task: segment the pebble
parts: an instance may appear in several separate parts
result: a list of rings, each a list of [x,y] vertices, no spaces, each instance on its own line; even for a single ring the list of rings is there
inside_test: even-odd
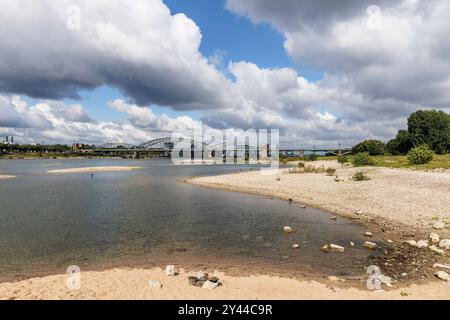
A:
[[[387,241],[389,244],[393,244],[395,242],[393,240],[389,239]]]
[[[447,272],[443,271],[439,271],[434,275],[438,278],[445,281],[450,282],[450,276]]]
[[[203,284],[202,288],[210,290],[212,290],[218,287],[219,286],[218,282],[214,282],[207,280],[209,281],[207,281]]]
[[[306,209],[306,206],[304,205],[299,206],[303,209]]]
[[[373,235],[373,233],[371,232],[365,232],[365,236],[368,237],[372,237]]]
[[[359,210],[355,212],[355,214],[360,215],[364,212],[361,210]]]
[[[444,239],[439,242],[439,247],[445,249],[450,249],[450,239]]]
[[[165,272],[167,276],[174,276],[176,275],[175,266],[173,265],[170,265],[166,266]]]
[[[158,281],[154,280],[150,280],[149,282],[149,286],[152,288],[162,288],[162,284]]]
[[[417,247],[420,248],[428,248],[429,244],[427,240],[419,240],[417,243]]]
[[[435,263],[433,266],[433,268],[441,268],[450,270],[450,265],[444,264]]]
[[[287,226],[286,225],[283,229],[284,232],[287,233],[292,233],[293,231],[291,227]]]
[[[433,224],[433,228],[437,230],[441,230],[445,228],[445,224],[441,221],[438,221]]]
[[[337,217],[336,216],[332,216],[331,218],[330,216],[330,220],[336,221],[337,219]]]
[[[330,251],[338,252],[342,252],[341,253],[345,252],[345,248],[341,246],[333,244],[331,244],[329,245]]]
[[[292,247],[293,249],[297,249],[300,248],[300,245],[296,244],[293,244]]]
[[[430,250],[435,253],[439,255],[443,256],[445,255],[445,251],[439,248],[438,248],[434,245],[433,245],[429,247]]]
[[[377,248],[377,244],[372,242],[366,241],[365,241],[363,245],[363,247],[370,249],[375,249]]]
[[[416,247],[417,247],[417,242],[414,240],[407,240],[409,241],[405,241],[405,243],[411,246]]]
[[[439,235],[435,233],[431,233],[429,237],[430,241],[434,244],[435,244],[439,243],[440,239]]]
[[[355,243],[354,242],[350,242],[350,246],[353,247],[355,247]]]
[[[321,247],[321,250],[324,252],[329,252],[330,250],[330,246],[329,245],[325,245]]]

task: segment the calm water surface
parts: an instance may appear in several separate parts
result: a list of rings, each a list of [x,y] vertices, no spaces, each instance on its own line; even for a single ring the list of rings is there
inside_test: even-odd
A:
[[[367,256],[373,253],[361,248],[349,248],[349,241],[362,244],[364,229],[347,220],[330,221],[330,214],[312,209],[304,209],[283,201],[248,195],[208,189],[179,182],[186,177],[216,174],[250,169],[248,166],[173,166],[169,161],[83,160],[0,160],[0,174],[17,175],[16,179],[0,181],[0,279],[29,276],[42,273],[63,272],[68,265],[145,266],[172,263],[191,265],[242,266],[295,271],[309,270],[345,275],[359,275],[368,264]],[[95,173],[94,178],[85,173],[56,175],[46,174],[46,170],[77,167],[119,165],[140,166],[144,169],[128,172]],[[321,253],[320,247],[328,243],[342,244],[347,248],[346,253]],[[296,231],[291,235],[284,235],[281,228],[290,225]],[[296,242],[302,247],[297,250],[290,248]]]

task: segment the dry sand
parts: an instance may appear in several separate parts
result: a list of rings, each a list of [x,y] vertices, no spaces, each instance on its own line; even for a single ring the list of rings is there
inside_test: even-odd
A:
[[[129,171],[134,170],[141,169],[141,167],[123,166],[100,166],[98,167],[90,167],[72,168],[66,169],[48,170],[47,173],[61,174],[64,173],[83,173],[102,172],[106,172],[125,171]]]
[[[191,178],[188,182],[199,185],[226,190],[242,192],[284,199],[291,199],[295,202],[327,211],[335,214],[360,220],[360,222],[369,226],[375,222],[381,224],[387,230],[391,229],[398,232],[409,232],[409,229],[425,233],[431,231],[433,223],[438,220],[450,223],[450,171],[428,172],[404,169],[343,167],[335,161],[317,161],[314,165],[338,168],[336,172],[340,181],[336,183],[335,178],[322,173],[287,174],[284,169],[273,175],[263,175],[258,171],[254,171],[210,177]],[[350,179],[356,171],[363,171],[370,177],[370,181],[356,182]],[[448,230],[440,230],[442,236],[449,235]],[[361,210],[362,214],[354,215]]]
[[[217,299],[231,300],[250,299],[298,300],[309,299],[450,299],[450,282],[440,282],[422,285],[414,285],[404,288],[387,291],[376,292],[351,288],[341,288],[340,283],[333,283],[323,284],[313,281],[305,281],[267,276],[233,277],[217,273],[218,277],[224,281],[224,286],[211,290],[189,286],[187,276],[196,274],[182,272],[174,277],[169,277],[160,269],[147,270],[143,269],[113,269],[108,271],[98,272],[81,272],[81,288],[77,290],[70,290],[66,288],[67,275],[58,275],[31,279],[13,283],[6,283],[0,284],[0,299],[160,299],[198,299],[202,300]],[[160,289],[152,288],[148,284],[150,280],[158,280],[164,286]]]
[[[0,180],[3,179],[12,179],[16,177],[17,176],[9,175],[0,175]]]

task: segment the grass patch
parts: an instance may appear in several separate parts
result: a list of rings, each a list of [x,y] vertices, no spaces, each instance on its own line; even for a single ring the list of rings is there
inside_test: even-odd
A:
[[[352,180],[355,181],[367,181],[371,179],[363,172],[357,172],[352,176]]]

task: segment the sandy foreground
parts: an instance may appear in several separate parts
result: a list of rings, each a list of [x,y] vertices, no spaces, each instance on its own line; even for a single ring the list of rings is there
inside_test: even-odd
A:
[[[428,172],[404,169],[343,167],[335,161],[316,161],[313,166],[335,167],[339,182],[335,182],[335,177],[324,174],[307,173],[299,174],[289,174],[284,170],[280,170],[272,175],[263,175],[258,171],[254,171],[210,177],[191,178],[188,182],[198,185],[232,191],[243,192],[294,201],[305,205],[364,222],[376,220],[386,225],[387,229],[405,230],[405,226],[424,232],[429,232],[436,221],[450,222],[450,171]],[[370,181],[356,182],[350,179],[356,171],[363,171],[370,177]],[[448,230],[439,230],[442,236],[449,235]],[[360,210],[360,215],[354,214]]]
[[[221,287],[211,290],[198,287],[189,286],[187,276],[196,274],[182,271],[176,277],[168,277],[162,269],[147,270],[143,269],[114,269],[100,272],[81,272],[81,288],[77,290],[69,290],[66,285],[67,275],[57,275],[40,278],[35,278],[13,283],[0,283],[0,299],[144,299],[156,299],[163,300],[167,299],[232,300],[248,299],[253,300],[259,299],[276,300],[339,299],[450,299],[450,282],[441,282],[422,285],[412,285],[405,288],[386,291],[380,291],[360,290],[352,288],[341,288],[339,283],[322,284],[314,281],[300,281],[293,279],[266,276],[234,277],[228,276],[221,273],[214,273],[225,283]],[[163,284],[163,288],[150,288],[149,280],[156,280]]]
[[[107,172],[124,171],[128,171],[141,169],[141,167],[123,166],[100,166],[98,167],[90,167],[74,168],[62,169],[52,170],[48,170],[47,173],[59,174],[66,173],[82,173],[103,172]]]

